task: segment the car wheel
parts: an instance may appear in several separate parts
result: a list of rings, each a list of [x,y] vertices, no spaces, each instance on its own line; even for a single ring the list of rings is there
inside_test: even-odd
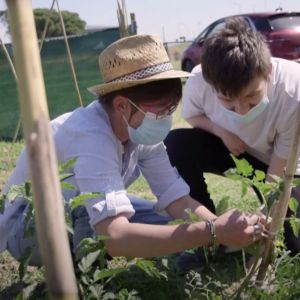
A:
[[[192,61],[188,59],[184,61],[182,65],[182,70],[189,72],[191,72],[194,67],[194,65]]]

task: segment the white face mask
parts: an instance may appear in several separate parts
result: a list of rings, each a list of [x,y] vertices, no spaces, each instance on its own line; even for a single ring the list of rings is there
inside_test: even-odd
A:
[[[269,99],[266,94],[266,96],[260,101],[261,102],[247,112],[246,114],[242,115],[228,109],[221,105],[221,107],[226,115],[231,118],[234,122],[239,123],[237,124],[249,123],[256,119],[265,109],[268,105],[269,103]]]
[[[125,122],[127,123],[129,137],[131,141],[137,144],[149,145],[153,145],[158,143],[164,140],[169,132],[171,128],[172,124],[172,115],[166,115],[157,119],[156,115],[152,113],[148,112],[146,113],[139,108],[139,107],[129,100],[129,102],[145,115],[143,120],[139,127],[135,129],[135,128],[131,127],[125,117],[123,117]]]

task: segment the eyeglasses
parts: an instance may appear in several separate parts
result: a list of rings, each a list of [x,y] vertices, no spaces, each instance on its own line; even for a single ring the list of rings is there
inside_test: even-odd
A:
[[[131,104],[141,112],[144,114],[146,114],[146,112],[141,108],[145,108],[146,111],[155,115],[156,119],[164,118],[164,117],[172,115],[177,108],[178,105],[174,105],[170,106],[171,105],[165,105],[164,107],[160,107],[152,105],[146,104],[141,104],[140,107],[138,106],[133,102],[129,99],[128,99]]]
[[[166,105],[165,107],[159,107],[151,105],[146,104],[142,104],[141,107],[145,107],[147,110],[147,111],[152,113],[156,115],[156,118],[161,118],[167,116],[172,115],[177,108],[177,105],[172,105],[170,108],[170,105]]]

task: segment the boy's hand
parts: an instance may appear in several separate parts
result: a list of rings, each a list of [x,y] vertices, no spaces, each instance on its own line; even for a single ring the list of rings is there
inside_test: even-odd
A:
[[[248,145],[244,142],[236,135],[224,129],[220,135],[220,137],[227,148],[230,152],[236,156],[238,156],[246,151]]]

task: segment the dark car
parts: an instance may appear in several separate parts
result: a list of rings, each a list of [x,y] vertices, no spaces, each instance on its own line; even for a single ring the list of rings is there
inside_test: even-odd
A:
[[[272,56],[300,62],[300,12],[276,12],[272,13],[259,13],[236,15],[244,18],[249,24],[252,29],[261,32],[265,38],[271,50]],[[201,56],[202,46],[205,40],[214,34],[218,30],[225,26],[225,21],[230,17],[225,17],[214,22],[203,30],[192,43],[183,53],[181,64],[182,69],[186,71],[191,71],[193,67],[201,62]]]

